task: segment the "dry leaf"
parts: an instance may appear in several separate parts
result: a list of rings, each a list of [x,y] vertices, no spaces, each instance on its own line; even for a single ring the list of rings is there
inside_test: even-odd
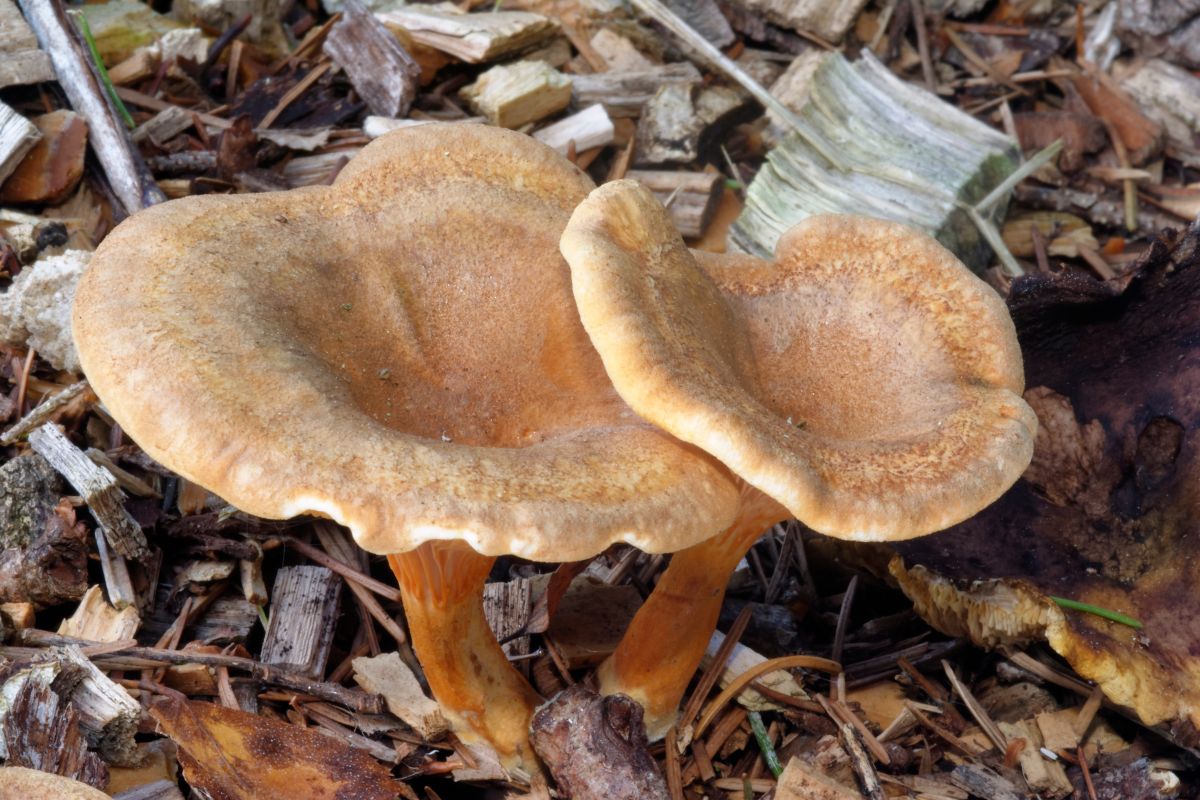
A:
[[[396,795],[412,796],[407,786],[393,779],[388,769],[367,754],[316,731],[307,730],[268,718],[207,703],[172,699],[155,705],[150,711],[162,729],[179,747],[179,761],[189,784],[205,791],[215,800],[395,800]]]

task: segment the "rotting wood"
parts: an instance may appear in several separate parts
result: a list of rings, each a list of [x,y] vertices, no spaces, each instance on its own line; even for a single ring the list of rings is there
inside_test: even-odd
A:
[[[81,726],[78,711],[62,696],[64,683],[81,677],[73,667],[54,662],[44,662],[31,665],[9,676],[0,689],[4,702],[0,703],[0,756],[8,766],[21,766],[65,776],[98,787],[104,786],[108,778],[108,768],[97,754],[89,750],[87,738]]]
[[[473,83],[460,92],[476,112],[485,115],[492,124],[513,129],[542,119],[566,108],[571,101],[572,91],[570,78],[541,61],[528,60],[494,67],[485,72]]]
[[[13,0],[0,0],[0,89],[15,85],[32,84],[54,80],[54,72],[48,55],[40,50],[35,36]]]
[[[633,72],[610,72],[572,76],[573,103],[578,107],[587,107],[600,102],[611,117],[635,117],[639,115],[643,106],[665,83],[698,83],[701,78],[699,71],[689,62],[681,62]]]
[[[1022,800],[1027,796],[1009,781],[997,773],[979,764],[961,764],[953,769],[950,778],[953,783],[973,795],[988,800]]]
[[[641,182],[654,193],[659,202],[664,203],[673,223],[684,237],[693,238],[703,234],[715,210],[725,180],[720,173],[708,172],[631,170],[625,177]]]
[[[140,527],[123,507],[123,494],[115,478],[106,470],[96,465],[55,426],[44,425],[30,433],[29,440],[34,450],[42,456],[79,491],[116,552],[128,558],[140,560],[149,556],[149,546]]]
[[[778,779],[775,790],[775,800],[861,800],[862,794],[806,766],[800,758],[792,758],[787,764]]]
[[[484,586],[482,599],[484,614],[489,626],[497,640],[502,643],[502,648],[509,659],[530,653],[530,641],[528,636],[514,636],[525,628],[532,610],[532,580],[525,578],[517,578],[509,581],[488,583]]]
[[[0,184],[4,183],[9,176],[14,172],[28,153],[42,137],[35,125],[8,106],[0,102]]]
[[[374,114],[387,117],[402,117],[406,115],[417,93],[421,70],[417,63],[396,38],[367,8],[361,0],[345,0],[342,19],[330,29],[322,49],[333,61],[344,69],[352,84]]]
[[[284,668],[315,680],[324,674],[338,614],[341,581],[330,569],[313,566],[284,567],[278,571],[273,589],[270,617],[260,654],[263,663]]]
[[[90,133],[90,143],[116,195],[128,214],[167,199],[157,186],[125,130],[121,126],[110,102],[92,71],[81,45],[76,41],[61,5],[45,0],[21,0],[21,7],[43,50],[50,55],[56,75],[74,110],[87,120]]]
[[[148,140],[157,147],[162,147],[173,138],[193,126],[194,118],[192,114],[177,106],[172,105],[160,111],[154,116],[137,127],[132,134],[132,140],[136,143]]]
[[[417,731],[424,739],[434,741],[442,738],[448,732],[449,727],[436,702],[425,695],[411,669],[403,662],[398,653],[392,652],[369,658],[356,658],[353,662],[355,680],[365,691],[383,696],[389,711]]]
[[[136,760],[136,746],[135,739],[141,714],[141,707],[128,693],[105,675],[73,644],[50,651],[50,658],[72,665],[79,669],[79,679],[69,691],[70,703],[79,712],[80,725],[91,745],[106,762],[126,766]]]
[[[596,147],[606,146],[613,142],[615,134],[613,122],[602,104],[596,103],[577,113],[570,115],[535,132],[532,136],[565,156],[573,141],[576,154]]]
[[[433,48],[470,63],[482,63],[494,61],[532,49],[542,44],[558,32],[558,24],[543,16],[529,12],[503,10],[486,13],[455,14],[438,7],[415,5],[406,5],[376,13],[385,24],[403,29],[411,36],[414,42]]]

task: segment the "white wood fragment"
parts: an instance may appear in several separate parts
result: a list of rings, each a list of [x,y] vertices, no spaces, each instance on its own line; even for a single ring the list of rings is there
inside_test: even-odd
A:
[[[0,184],[15,171],[25,156],[43,136],[34,124],[0,101]]]
[[[21,272],[0,298],[0,340],[19,346],[30,346],[55,367],[77,373],[81,371],[71,331],[71,309],[76,288],[90,261],[91,252],[82,250],[68,250],[58,255],[43,257]]]
[[[398,653],[392,652],[370,658],[362,657],[354,659],[352,663],[356,682],[367,692],[382,695],[389,711],[409,725],[427,740],[437,740],[444,736],[450,728],[442,714],[438,703],[424,694],[414,674],[401,659]]]
[[[694,83],[702,80],[699,71],[690,61],[659,66],[650,69],[630,72],[610,72],[572,76],[573,101],[577,108],[602,103],[609,114],[614,117],[634,117],[639,115],[644,104],[664,85],[670,83]]]
[[[80,715],[80,724],[91,744],[106,761],[127,766],[137,755],[135,737],[142,711],[141,707],[122,687],[111,680],[86,658],[76,646],[68,646],[51,651],[60,659],[81,668],[83,677],[70,693],[70,698]]]
[[[571,141],[575,141],[575,151],[579,153],[597,147],[605,146],[612,143],[615,133],[613,122],[602,104],[596,103],[576,113],[534,132],[533,137],[562,154],[566,155]]]
[[[379,12],[375,15],[386,24],[400,28],[408,33],[416,43],[430,47],[470,63],[490,62],[534,48],[557,34],[559,29],[557,23],[541,15],[523,11],[493,11],[466,14],[450,12],[445,6],[408,5]]]
[[[718,680],[719,685],[724,688],[740,675],[750,669],[766,661],[765,657],[742,644],[736,644],[723,667]],[[800,699],[807,699],[808,695],[791,674],[783,670],[775,670],[758,677],[757,682],[770,689]],[[752,689],[747,689],[738,696],[738,703],[751,710],[778,710],[780,706],[768,700]],[[701,669],[707,669],[726,637],[719,631],[714,631],[701,662]]]

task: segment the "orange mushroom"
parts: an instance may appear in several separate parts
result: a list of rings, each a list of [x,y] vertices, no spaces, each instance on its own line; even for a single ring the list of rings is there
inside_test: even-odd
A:
[[[730,571],[766,527],[790,515],[823,534],[854,540],[898,540],[927,534],[966,519],[994,500],[1017,479],[1031,459],[1036,418],[1021,398],[1024,377],[1014,329],[1000,298],[932,238],[895,223],[849,216],[816,216],[803,221],[780,238],[774,262],[741,255],[690,253],[651,193],[631,180],[602,185],[576,210],[561,239],[582,321],[619,394],[643,418],[720,459],[743,483],[738,519],[724,533],[677,553],[616,651],[599,671],[603,690],[629,694],[644,704],[650,735],[664,734],[710,637]]]
[[[737,490],[725,471],[708,456],[641,421],[615,393],[573,307],[569,272],[556,247],[571,212],[593,185],[568,161],[526,136],[482,125],[427,125],[381,137],[349,163],[332,186],[250,196],[201,196],[153,207],[123,223],[100,246],[75,298],[74,330],[84,371],[113,416],[151,456],[242,509],[270,519],[315,513],[348,525],[361,547],[388,556],[401,587],[412,640],[434,694],[464,742],[492,745],[507,766],[536,770],[526,730],[538,695],[507,662],[483,617],[480,591],[499,553],[546,561],[581,560],[620,540],[657,553],[681,549],[730,524]]]

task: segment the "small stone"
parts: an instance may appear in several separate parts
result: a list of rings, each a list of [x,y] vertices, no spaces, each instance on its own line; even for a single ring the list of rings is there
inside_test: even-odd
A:
[[[43,136],[27,154],[9,178],[0,185],[0,203],[29,204],[55,204],[66,198],[77,186],[83,174],[88,132],[87,124],[83,117],[69,110],[60,110],[31,119]]]

